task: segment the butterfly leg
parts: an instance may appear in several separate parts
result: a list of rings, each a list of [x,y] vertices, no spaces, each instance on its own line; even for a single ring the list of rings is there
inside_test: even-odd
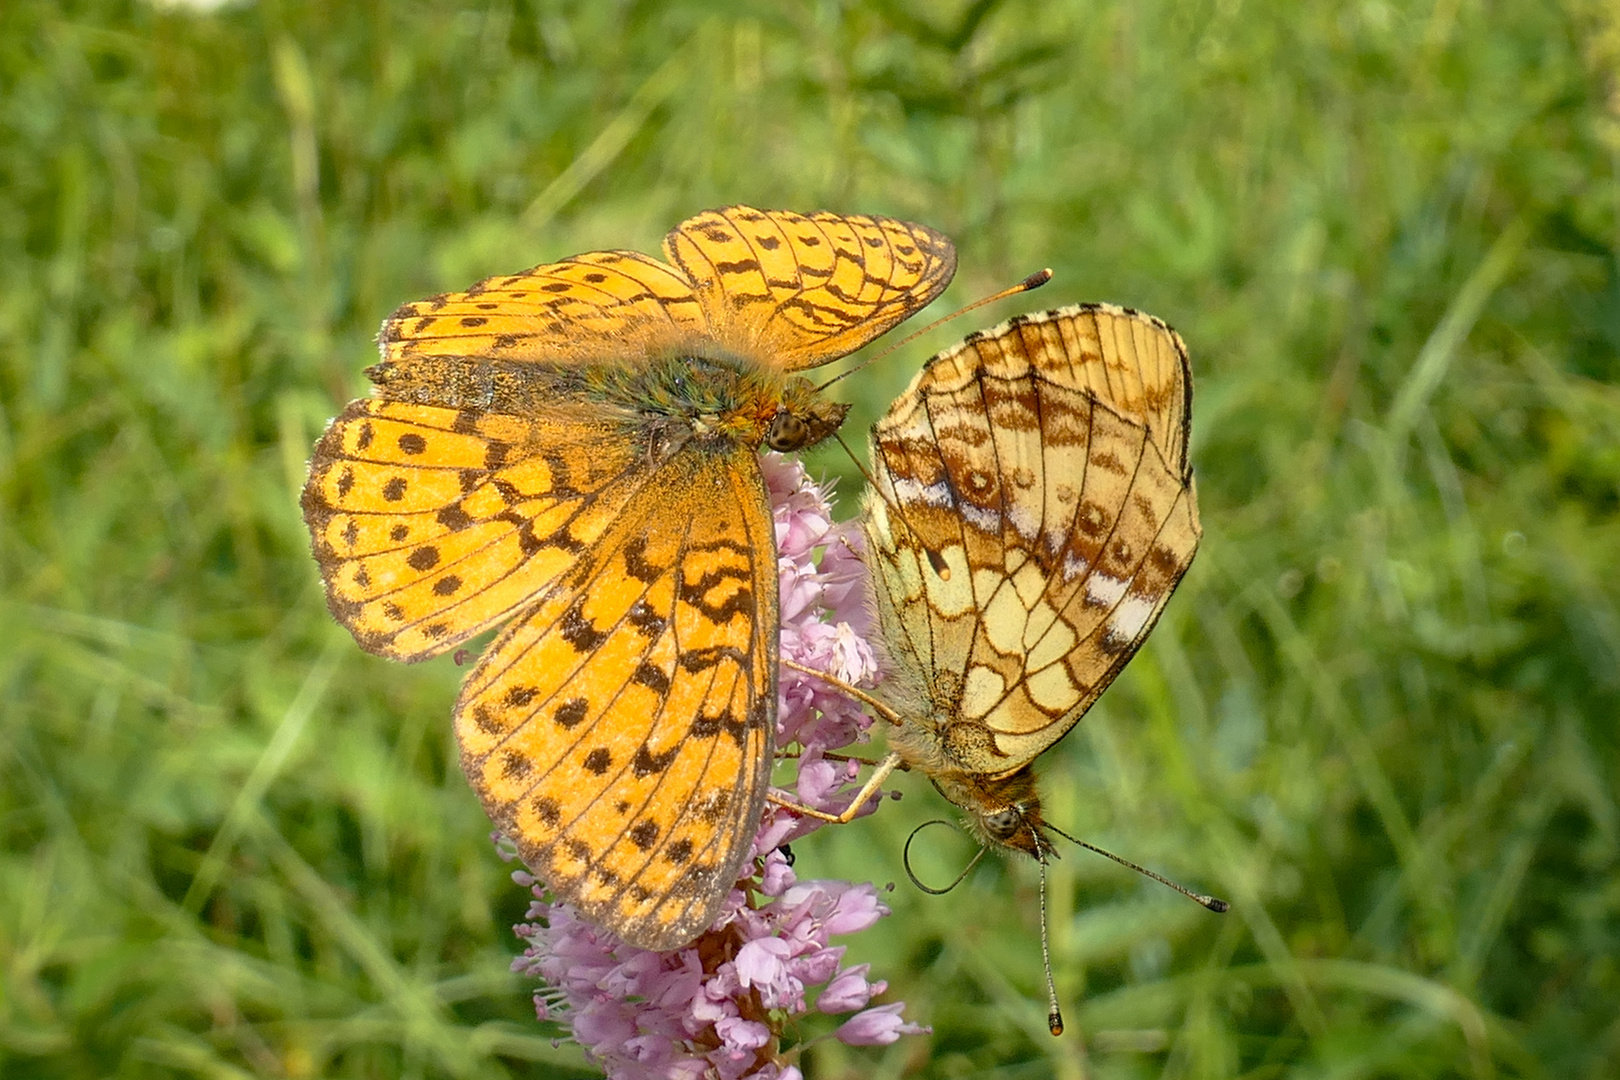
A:
[[[854,762],[862,766],[876,766],[879,762],[855,755],[831,752],[823,752],[819,755],[822,760],[842,762]],[[797,760],[803,756],[803,749],[780,750],[776,755],[777,762],[787,760]]]
[[[833,823],[845,824],[853,820],[860,810],[875,794],[883,782],[896,768],[907,768],[898,754],[890,753],[875,765],[874,770],[855,798],[841,814],[832,814],[796,803],[772,794],[767,795],[768,801],[802,815]],[[898,726],[903,720],[893,709],[864,691],[828,673],[795,662],[784,657],[780,661],[782,666],[817,678],[870,706],[882,718]]]
[[[831,823],[846,824],[853,820],[865,804],[876,795],[881,785],[894,770],[905,767],[899,754],[891,753],[877,763],[871,775],[846,809],[837,815],[796,803],[772,793],[767,794],[768,801],[798,814]]]
[[[902,718],[891,708],[865,691],[829,673],[793,661],[785,657],[780,657],[781,666],[812,676],[843,692],[849,696],[869,706],[882,718],[896,725],[903,723]],[[891,765],[890,772],[895,767]]]

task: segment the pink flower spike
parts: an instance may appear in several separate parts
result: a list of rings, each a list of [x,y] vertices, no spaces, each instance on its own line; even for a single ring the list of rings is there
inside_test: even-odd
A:
[[[734,1018],[728,1018],[717,1023],[714,1028],[727,1046],[735,1049],[751,1051],[764,1046],[770,1039],[771,1031],[762,1023]]]
[[[760,892],[767,896],[775,897],[779,896],[796,882],[796,877],[787,861],[778,850],[774,850],[766,856],[760,886]]]
[[[768,809],[755,844],[755,852],[762,857],[770,852],[778,849],[799,826],[796,815],[779,810]]]
[[[819,808],[827,799],[829,794],[845,781],[840,775],[841,770],[832,762],[821,760],[801,762],[797,786],[798,795],[805,805]]]
[[[801,982],[810,985],[818,985],[827,982],[836,975],[846,950],[845,946],[841,945],[823,949],[817,948],[794,959],[793,966],[794,973]]]

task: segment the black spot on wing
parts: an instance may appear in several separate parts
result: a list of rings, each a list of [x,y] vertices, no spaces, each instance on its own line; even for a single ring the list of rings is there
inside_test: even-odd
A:
[[[628,835],[632,843],[639,849],[644,851],[650,849],[657,840],[660,834],[660,829],[656,822],[648,819],[642,819],[630,828]]]
[[[633,676],[633,681],[652,690],[661,697],[667,694],[671,684],[669,675],[652,663],[643,661],[637,668]]]
[[[439,524],[452,531],[458,531],[473,523],[473,519],[457,502],[441,508],[437,513],[436,518]]]
[[[646,557],[647,539],[638,536],[627,542],[624,547],[624,557],[626,572],[632,577],[644,584],[651,584],[662,576],[666,568],[657,566],[647,561]]]
[[[679,747],[675,746],[659,753],[654,753],[644,744],[638,750],[632,762],[632,770],[637,779],[662,772],[667,769],[677,755]]]
[[[589,704],[587,700],[582,698],[575,698],[560,704],[553,713],[553,721],[564,729],[572,729],[584,720],[588,712]]]
[[[594,652],[606,639],[608,634],[594,626],[582,613],[580,602],[576,602],[563,617],[558,628],[561,636],[580,653]]]

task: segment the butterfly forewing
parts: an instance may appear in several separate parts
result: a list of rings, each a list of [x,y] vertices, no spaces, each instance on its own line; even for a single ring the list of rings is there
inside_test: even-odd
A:
[[[876,494],[869,499],[869,529],[886,643],[906,682],[952,717],[948,727],[970,772],[1006,773],[1025,765],[1069,730],[1139,647],[1193,556],[1200,535],[1185,441],[1190,392],[1184,348],[1172,331],[1152,318],[1110,306],[1086,305],[1012,320],[934,358],[874,430]]]
[[[514,274],[487,278],[468,289],[402,305],[384,322],[380,337],[382,359],[405,367],[426,357],[478,358],[489,362],[516,361],[580,364],[594,360],[631,364],[656,351],[704,336],[709,328],[690,281],[674,268],[632,250],[588,253]]]
[[[790,371],[815,366],[851,353],[928,304],[947,286],[955,270],[955,251],[948,238],[923,226],[883,217],[760,211],[746,206],[698,214],[670,233],[665,242],[666,255],[696,281],[713,283],[698,292],[718,339],[744,352],[771,357],[770,362]]]

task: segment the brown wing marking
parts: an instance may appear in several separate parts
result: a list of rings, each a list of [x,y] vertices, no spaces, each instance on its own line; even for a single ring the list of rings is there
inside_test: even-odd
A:
[[[998,625],[1017,627],[1021,669],[1007,681],[1005,693],[988,705],[964,708],[969,713],[983,712],[1003,753],[1021,758],[1037,754],[1061,737],[1117,676],[1146,636],[1192,558],[1198,535],[1192,492],[1143,450],[1143,430],[1118,419],[1098,404],[1091,419],[1093,438],[1112,446],[1109,464],[1087,469],[1069,545],[1055,565],[1039,579],[1046,587],[1036,593],[1035,580],[1015,592],[1039,597],[1026,608],[1010,604],[1014,589],[1003,593],[985,616],[983,637],[975,645],[973,663],[993,663],[1008,645],[1006,629],[992,647]],[[1130,475],[1122,478],[1109,471],[1112,464],[1125,465]]]
[[[971,567],[988,553],[987,537],[979,530],[971,530],[958,506],[959,496],[942,453],[942,433],[935,428],[934,394],[904,394],[872,433],[875,490],[866,499],[867,528],[872,556],[885,561],[886,569],[877,575],[877,592],[886,648],[900,663],[901,672],[963,672],[980,612]]]
[[[367,650],[401,660],[417,660],[442,652],[488,628],[552,584],[600,539],[647,473],[631,442],[611,425],[585,418],[550,418],[543,427],[523,418],[363,398],[348,405],[315,447],[301,504],[334,615]]]
[[[1085,304],[1015,319],[997,330],[1016,327],[1027,343],[1027,351],[1051,379],[1061,385],[1090,390],[1098,401],[1147,425],[1151,442],[1167,468],[1189,477],[1188,453],[1191,407],[1190,365],[1182,338],[1163,321],[1140,312],[1107,304]]]
[[[712,923],[751,850],[772,765],[776,699],[777,586],[773,534],[764,485],[751,452],[682,454],[655,475],[598,551],[504,632],[468,677],[455,712],[464,768],[492,818],[516,840],[525,861],[557,895],[634,945],[662,950],[682,945]]]
[[[691,278],[717,341],[787,371],[813,367],[851,353],[926,306],[946,287],[955,271],[955,249],[947,237],[924,226],[885,217],[761,210],[739,206],[703,212],[678,226],[665,238],[665,255]]]

